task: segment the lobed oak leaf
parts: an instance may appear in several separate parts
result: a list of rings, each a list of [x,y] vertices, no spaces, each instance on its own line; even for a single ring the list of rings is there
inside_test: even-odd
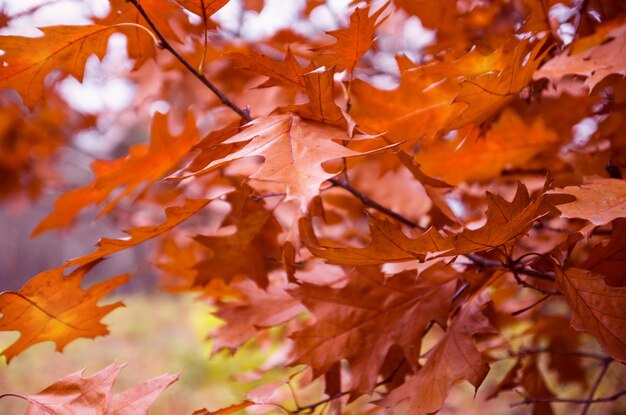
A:
[[[488,209],[486,213],[487,222],[483,227],[476,229],[466,229],[453,236],[454,242],[454,249],[446,252],[445,256],[460,255],[488,251],[512,242],[527,232],[535,221],[549,213],[552,208],[544,193],[531,201],[526,186],[518,182],[517,192],[511,203],[500,196],[487,192]]]
[[[546,56],[550,49],[546,45],[547,41],[545,37],[535,45],[529,53],[528,40],[519,42],[511,52],[506,55],[507,59],[497,72],[488,71],[481,75],[464,80],[460,84],[461,90],[454,100],[455,103],[465,103],[465,109],[450,123],[446,127],[451,130],[462,127],[469,123],[480,124],[493,115],[518,95],[520,91],[530,83],[538,67]]]
[[[155,58],[157,46],[155,39],[150,34],[149,24],[130,1],[124,0],[109,0],[111,8],[109,14],[103,18],[94,20],[99,24],[116,26],[127,38],[127,49],[129,57],[135,60],[135,69],[144,64],[147,60]],[[170,21],[175,21],[179,27],[185,27],[188,21],[187,17],[181,9],[174,2],[167,0],[140,0],[141,5],[153,21],[162,35],[169,39],[181,42],[180,38],[172,28]]]
[[[129,237],[117,239],[103,238],[97,243],[98,249],[91,253],[67,261],[64,267],[81,266],[93,263],[105,257],[132,247],[163,234],[187,219],[211,202],[211,199],[186,199],[184,204],[180,206],[173,206],[165,209],[166,218],[161,224],[154,226],[144,226],[132,228],[126,231]]]
[[[428,255],[449,250],[453,248],[451,240],[433,228],[414,239],[407,237],[399,227],[387,220],[381,220],[370,214],[369,223],[371,241],[367,247],[359,248],[339,246],[332,244],[320,244],[315,234],[312,224],[308,218],[299,219],[299,228],[302,241],[307,248],[314,256],[325,259],[327,263],[347,265],[373,265],[391,262],[399,262],[417,260],[424,261]]]
[[[236,276],[244,276],[250,278],[259,286],[265,288],[268,284],[268,259],[272,259],[278,263],[281,257],[281,251],[276,238],[283,230],[271,211],[266,209],[262,201],[256,201],[251,198],[251,189],[247,188],[242,191],[231,192],[226,199],[231,204],[231,211],[224,222],[225,226],[236,225],[236,231],[230,235],[220,236],[197,235],[193,239],[209,250],[209,257],[193,266],[197,273],[193,284],[203,286],[213,279],[220,279],[229,284]]]
[[[350,363],[351,383],[350,390],[353,397],[363,394],[371,394],[376,386],[377,378],[393,345],[401,348],[405,357],[414,370],[420,354],[421,341],[426,327],[432,320],[445,327],[450,305],[456,284],[457,272],[439,262],[418,275],[410,271],[386,277],[375,267],[361,267],[348,272],[346,285],[339,289],[305,283],[289,292],[309,309],[315,318],[315,324],[291,335],[295,343],[295,357],[293,363],[310,365],[315,378],[330,371],[334,365],[344,359]]]
[[[547,214],[551,206],[542,195],[531,202],[526,187],[520,183],[515,197],[510,203],[499,196],[487,193],[488,202],[487,223],[479,229],[466,229],[457,233],[447,231],[443,234],[431,228],[414,239],[409,238],[396,226],[387,220],[380,220],[370,215],[370,226],[371,242],[366,248],[346,247],[328,243],[321,245],[317,238],[309,219],[301,218],[299,224],[302,241],[313,255],[325,259],[328,263],[350,265],[369,265],[417,260],[422,261],[428,258],[462,255],[492,250],[513,241],[527,232],[535,220]]]
[[[2,352],[8,361],[29,347],[39,342],[52,341],[56,344],[56,348],[59,352],[70,342],[79,338],[91,338],[108,334],[107,326],[101,323],[100,319],[124,304],[118,302],[100,307],[96,305],[105,295],[129,280],[129,275],[121,275],[95,285],[85,290],[79,288],[84,276],[94,264],[78,268],[67,276],[63,276],[64,266],[40,273],[32,278],[17,292],[7,291],[0,293],[0,331],[20,331],[20,337]]]
[[[222,143],[225,145],[248,142],[244,147],[218,160],[214,160],[203,168],[182,178],[206,174],[239,159],[257,156],[264,157],[264,163],[250,178],[255,180],[279,183],[285,188],[286,200],[297,199],[304,208],[319,192],[319,188],[323,182],[335,176],[338,173],[328,173],[322,166],[324,162],[344,157],[353,157],[371,153],[354,151],[335,143],[333,140],[346,140],[350,138],[345,131],[329,125],[304,120],[296,115],[288,113],[287,114],[271,115],[253,120],[245,130]]]
[[[594,273],[598,273],[604,275],[607,285],[622,287],[626,286],[626,275],[624,271],[626,268],[626,219],[618,219],[613,222],[613,227],[610,240],[606,243],[601,243],[597,245],[589,251],[589,257],[578,267],[586,269]]]
[[[281,108],[280,111],[292,112],[304,118],[344,128],[349,128],[348,133],[350,136],[354,125],[351,119],[348,121],[348,115],[344,113],[334,101],[334,68],[327,68],[322,67],[302,75],[306,90],[309,102],[305,104],[293,105]],[[349,126],[350,122],[353,125]]]
[[[357,63],[373,44],[376,29],[384,22],[388,16],[378,20],[380,16],[390,3],[390,0],[369,16],[370,5],[363,8],[356,8],[350,17],[350,24],[347,28],[326,32],[336,38],[336,42],[330,45],[315,49],[319,60],[330,66],[339,66],[352,73]]]
[[[201,17],[205,20],[211,16],[219,10],[229,2],[229,0],[176,0],[176,2],[186,9],[195,14]]]
[[[571,326],[577,330],[586,332],[595,337],[601,347],[608,355],[621,362],[626,362],[626,287],[615,287],[607,285],[603,275],[577,268],[556,268],[555,273],[556,280],[572,311]]]
[[[592,42],[597,44],[585,51],[574,53],[570,50],[551,59],[535,74],[535,79],[548,78],[551,82],[556,83],[566,75],[577,75],[586,77],[584,84],[589,87],[589,91],[593,90],[596,85],[606,77],[612,74],[620,74],[626,77],[626,59],[623,52],[626,47],[626,24],[622,22],[621,26],[613,28],[614,22],[609,22],[611,30],[606,33],[601,32],[606,35],[600,40],[595,34],[590,36]],[[585,38],[579,40],[584,42]],[[579,43],[571,47],[576,47]]]
[[[351,85],[351,107],[350,114],[364,131],[373,134],[383,134],[395,142],[406,142],[405,148],[411,148],[416,142],[424,137],[431,137],[445,128],[448,123],[462,111],[461,107],[452,103],[458,91],[458,83],[447,80],[434,84],[428,79],[422,78],[420,72],[415,69],[402,72],[400,82],[395,90],[381,90],[359,79],[354,80]]]
[[[619,179],[594,177],[596,178],[586,178],[584,183],[579,186],[568,186],[562,189],[558,188],[554,189],[549,193],[564,194],[571,195],[577,197],[575,201],[559,205],[558,208],[562,213],[562,217],[569,218],[576,218],[585,219],[598,226],[604,225],[618,218],[626,217],[626,181]]]
[[[120,371],[124,368],[125,364],[119,365],[113,364],[88,377],[83,376],[84,369],[66,376],[51,385],[36,395],[20,396],[29,402],[29,406],[25,415],[147,415],[148,409],[157,397],[170,385],[178,380],[179,374],[165,375],[150,380],[122,393],[116,394],[111,393],[113,386]]]
[[[393,391],[381,401],[382,406],[391,407],[409,401],[409,414],[424,414],[436,412],[440,410],[453,384],[460,380],[468,380],[475,388],[479,387],[489,371],[489,366],[472,340],[475,335],[497,332],[482,312],[481,308],[485,302],[484,296],[480,296],[463,306],[438,344],[430,351],[426,362],[416,375],[409,377],[403,385]]]
[[[279,62],[270,57],[251,50],[241,53],[232,53],[227,56],[234,60],[236,64],[247,70],[260,74],[269,78],[258,86],[258,88],[265,88],[269,87],[280,86],[296,90],[304,90],[306,86],[302,77],[306,73],[308,68],[302,67],[289,48],[288,48],[283,61]]]
[[[91,204],[99,204],[104,202],[115,189],[126,187],[101,211],[101,215],[114,207],[120,199],[133,192],[143,184],[149,186],[175,168],[178,164],[190,151],[199,138],[192,113],[188,113],[183,130],[179,135],[171,135],[168,130],[167,123],[167,115],[155,112],[151,129],[151,139],[149,145],[139,144],[131,147],[128,156],[110,161],[95,160],[91,165],[95,178],[86,186],[73,190],[62,195],[54,202],[55,210],[43,219],[34,230],[31,235],[35,236],[49,230],[66,226],[73,222],[82,209]]]
[[[85,26],[56,26],[40,28],[43,33],[42,37],[30,38],[19,36],[0,36],[0,48],[4,53],[0,59],[0,88],[11,88],[16,90],[21,96],[26,106],[33,108],[36,103],[42,100],[45,92],[44,80],[51,72],[58,69],[82,81],[87,59],[94,54],[100,59],[105,56],[109,37],[114,32],[115,27],[107,25],[89,25]]]
[[[305,311],[304,306],[281,288],[276,286],[272,285],[263,290],[247,280],[235,285],[245,297],[241,300],[221,303],[215,315],[227,323],[215,331],[210,336],[213,341],[213,351],[216,352],[222,349],[227,348],[234,351],[264,328],[274,327],[289,321]]]
[[[557,134],[546,126],[542,119],[535,119],[532,124],[528,124],[517,114],[513,110],[505,109],[498,119],[484,136],[480,136],[480,131],[475,128],[465,136],[466,130],[460,130],[458,138],[454,140],[439,140],[425,144],[415,156],[415,161],[419,163],[425,173],[432,176],[438,177],[452,184],[458,184],[464,181],[483,180],[488,180],[500,175],[501,171],[507,168],[523,167],[530,159],[556,144],[559,140]]]

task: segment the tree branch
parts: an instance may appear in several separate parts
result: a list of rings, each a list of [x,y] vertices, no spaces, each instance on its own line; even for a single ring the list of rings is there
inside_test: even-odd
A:
[[[248,122],[252,121],[252,117],[250,115],[248,110],[240,108],[222,93],[218,88],[176,51],[162,34],[156,26],[140,3],[140,0],[127,0],[133,4],[138,11],[146,21],[156,36],[159,40],[159,44],[158,46],[168,51],[191,73],[198,79],[216,95],[222,103],[234,111],[243,119]]]
[[[422,230],[427,230],[415,222],[392,210],[383,206],[359,191],[348,182],[334,177],[329,180],[334,186],[343,188],[358,198],[361,202],[370,207],[381,212],[390,217],[410,227]]]

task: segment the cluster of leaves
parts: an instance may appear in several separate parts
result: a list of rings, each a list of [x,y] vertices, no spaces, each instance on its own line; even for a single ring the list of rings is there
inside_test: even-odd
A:
[[[166,216],[159,225],[130,227],[127,238],[100,240],[96,250],[33,277],[20,291],[0,293],[0,331],[20,331],[20,337],[2,353],[8,361],[35,343],[52,340],[60,351],[70,341],[109,333],[100,319],[120,304],[96,305],[104,295],[129,280],[128,274],[107,279],[87,289],[80,288],[86,274],[106,257],[158,236],[154,264],[162,272],[164,290],[195,293],[214,304],[225,325],[214,333],[215,349],[235,349],[272,327],[284,326],[286,355],[273,366],[298,366],[298,383],[323,379],[325,397],[308,404],[284,404],[271,394],[293,380],[271,386],[221,414],[256,405],[295,414],[329,409],[335,413],[370,413],[403,406],[413,415],[438,412],[454,384],[464,380],[479,388],[495,362],[510,361],[510,369],[490,393],[492,398],[512,389],[521,395],[520,405],[532,405],[534,413],[553,414],[553,404],[580,405],[585,414],[593,404],[610,403],[617,412],[625,389],[605,387],[607,372],[621,370],[626,359],[626,187],[621,171],[626,167],[626,5],[620,0],[472,0],[353,2],[347,24],[326,34],[315,27],[315,13],[334,11],[325,1],[307,0],[294,26],[252,41],[210,19],[229,0],[110,0],[110,12],[87,25],[44,27],[40,37],[0,36],[0,88],[4,88],[2,133],[0,195],[6,198],[24,190],[35,196],[44,183],[39,170],[54,167],[52,153],[79,132],[93,127],[94,119],[73,114],[57,93],[57,84],[68,75],[82,81],[89,56],[105,57],[109,36],[122,32],[133,67],[125,76],[138,86],[134,121],[143,122],[150,102],[168,102],[171,112],[152,116],[150,143],[132,145],[125,157],[92,162],[92,181],[57,198],[53,211],[33,230],[35,235],[73,225],[87,207],[97,206],[101,214],[114,215],[121,206],[131,206],[136,215]],[[107,395],[120,367],[112,366],[87,379],[74,373],[29,400],[32,414],[45,407],[46,413],[143,413],[156,394],[176,378],[159,378],[121,395]],[[401,29],[418,21],[434,32],[434,40],[420,50],[408,50]],[[242,16],[264,10],[262,1],[237,1]],[[557,385],[572,385],[581,396],[559,396]],[[171,133],[169,124],[178,124],[179,133]],[[82,388],[98,396],[75,392]]]

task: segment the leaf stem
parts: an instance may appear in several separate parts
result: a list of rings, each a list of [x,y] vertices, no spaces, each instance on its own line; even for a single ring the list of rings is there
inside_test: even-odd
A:
[[[248,122],[252,121],[252,118],[249,113],[249,109],[243,109],[236,105],[227,97],[210,81],[175,50],[159,30],[154,23],[138,0],[127,0],[132,3],[154,32],[159,41],[158,46],[168,51],[191,73],[198,79],[216,95],[222,103],[234,111],[243,119]]]

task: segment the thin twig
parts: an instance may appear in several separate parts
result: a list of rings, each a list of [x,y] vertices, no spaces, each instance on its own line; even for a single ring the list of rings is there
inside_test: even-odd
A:
[[[511,313],[512,316],[516,316],[521,314],[539,305],[552,296],[552,294],[547,294],[542,297],[542,298],[535,302],[530,305]]]
[[[198,79],[216,95],[222,103],[234,111],[243,119],[248,122],[253,121],[247,109],[242,109],[235,104],[221,92],[218,88],[176,51],[158,29],[138,0],[128,0],[138,11],[146,21],[159,40],[158,46],[168,51],[191,73]]]
[[[606,355],[598,353],[591,352],[580,350],[557,350],[545,348],[522,348],[516,353],[512,354],[512,356],[523,356],[533,354],[539,354],[543,353],[572,356],[583,358],[587,358],[600,360],[602,361],[611,360],[613,359]]]
[[[609,367],[613,360],[611,359],[607,359],[602,362],[602,366],[597,378],[592,387],[588,396],[588,400],[593,400],[594,396],[596,393],[604,377],[607,372]],[[589,402],[584,405],[580,415],[587,415],[589,409],[591,405],[591,402]]]
[[[350,184],[345,181],[335,177],[329,180],[334,186],[343,188],[358,198],[361,202],[370,207],[377,210],[394,219],[410,227],[422,230],[427,230],[415,222],[390,209],[383,206],[359,191]]]
[[[561,293],[557,290],[549,290],[529,283],[520,277],[518,270],[514,266],[507,269],[509,269],[512,273],[517,283],[523,287],[536,290],[537,291],[547,295],[556,295]]]
[[[481,267],[488,268],[497,268],[506,267],[506,265],[501,262],[487,259],[475,254],[466,254],[465,257],[466,257],[475,264]],[[517,265],[513,267],[519,274],[522,274],[539,279],[551,282],[555,280],[553,275],[549,273],[545,273],[521,266]]]
[[[533,398],[522,394],[523,400],[519,402],[511,404],[510,406],[513,407],[535,403],[556,403],[587,404],[591,404],[615,401],[621,397],[626,395],[626,390],[622,390],[612,395],[605,397],[594,399],[581,399],[559,398]]]
[[[337,393],[331,397],[326,398],[311,404],[303,406],[298,406],[294,412],[301,413],[305,411],[313,412],[318,406],[329,403],[329,402],[347,395],[351,393],[351,391],[345,391]],[[406,362],[406,359],[402,359],[399,365],[393,370],[391,374],[384,379],[376,383],[374,387],[376,388],[385,384],[390,383],[401,368]]]

